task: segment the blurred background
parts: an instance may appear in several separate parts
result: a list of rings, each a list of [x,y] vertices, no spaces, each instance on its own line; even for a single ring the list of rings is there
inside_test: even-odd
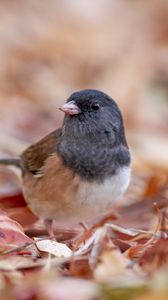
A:
[[[87,0],[83,1],[73,0],[35,0],[0,0],[0,7],[0,142],[0,156],[16,156],[26,147],[60,125],[63,117],[62,113],[57,109],[73,91],[88,88],[99,89],[107,93],[118,102],[123,113],[129,142],[132,149],[134,159],[133,166],[138,169],[151,167],[152,172],[167,172],[168,168],[168,35],[168,0],[143,0],[139,1],[123,0]]]
[[[110,95],[119,105],[122,111],[125,123],[127,138],[132,151],[132,180],[128,191],[117,203],[118,219],[114,221],[115,209],[111,221],[122,227],[118,232],[112,229],[109,235],[96,238],[89,258],[88,253],[83,255],[84,260],[73,260],[54,263],[54,274],[51,268],[51,255],[40,252],[40,256],[30,252],[30,248],[18,247],[18,252],[2,252],[25,243],[26,236],[20,235],[21,224],[29,237],[38,237],[48,234],[42,222],[30,212],[23,198],[20,182],[14,174],[5,167],[0,167],[0,248],[1,256],[0,291],[6,285],[2,299],[99,299],[98,293],[105,293],[102,299],[112,299],[113,295],[109,290],[114,287],[114,299],[139,299],[167,299],[167,269],[155,277],[147,288],[148,281],[154,270],[167,263],[168,251],[167,239],[168,225],[168,85],[168,0],[8,0],[0,0],[0,157],[16,157],[27,147],[61,125],[63,113],[57,109],[74,91],[89,88],[99,89]],[[59,241],[68,241],[84,230],[79,226],[68,226],[55,222],[55,233]],[[94,286],[89,287],[81,281],[63,281],[72,277],[93,278]],[[148,230],[154,234],[148,236],[140,231],[141,239],[133,234],[135,228]],[[147,295],[132,298],[135,288],[139,294],[144,290]],[[93,269],[94,261],[100,263],[100,269]],[[56,280],[63,276],[67,277],[62,281]],[[115,288],[124,286],[123,292]],[[125,252],[119,255],[117,248]],[[104,284],[96,287],[96,281]],[[125,228],[134,228],[127,231],[121,231]],[[47,257],[47,261],[39,262],[39,256],[41,261]],[[10,285],[15,284],[11,293]],[[13,219],[8,219],[4,212]],[[97,290],[93,296],[92,289]],[[165,288],[165,296],[161,291]],[[130,262],[124,261],[129,257]],[[98,222],[98,226],[104,223]]]

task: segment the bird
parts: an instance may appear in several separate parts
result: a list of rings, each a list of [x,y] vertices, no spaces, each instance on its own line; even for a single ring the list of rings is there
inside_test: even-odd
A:
[[[111,211],[115,202],[126,190],[129,184],[131,175],[131,159],[130,150],[126,139],[123,120],[121,112],[116,102],[104,92],[93,89],[87,89],[73,92],[65,103],[59,109],[65,114],[61,127],[50,133],[39,141],[28,147],[18,158],[4,159],[0,159],[0,164],[16,166],[21,169],[22,175],[22,187],[24,198],[32,212],[45,222],[49,234],[53,236],[52,222],[55,220],[70,224],[86,222],[100,215]]]

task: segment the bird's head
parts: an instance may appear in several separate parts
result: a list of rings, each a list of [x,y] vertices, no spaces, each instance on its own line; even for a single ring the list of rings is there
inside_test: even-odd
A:
[[[63,126],[63,132],[72,139],[90,137],[91,139],[108,141],[116,144],[121,142],[121,140],[126,143],[125,139],[123,123],[122,116],[118,106],[115,101],[106,94],[102,92],[97,90],[88,89],[73,93],[67,100],[65,104],[59,109],[65,113],[65,116]]]

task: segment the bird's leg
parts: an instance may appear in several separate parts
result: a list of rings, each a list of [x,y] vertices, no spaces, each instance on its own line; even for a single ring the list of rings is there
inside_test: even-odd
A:
[[[96,229],[103,226],[106,222],[111,221],[118,219],[118,215],[114,212],[110,212],[112,213],[106,214],[99,219],[98,221],[91,226],[89,227],[83,222],[78,223],[81,225],[84,230],[82,234],[80,234],[74,239],[72,243],[74,247],[75,251],[81,243],[85,243],[86,240],[90,238],[90,237]]]
[[[47,219],[43,221],[45,222],[44,223],[47,231],[50,237],[54,237],[53,222],[53,220]]]
[[[84,222],[79,222],[79,225],[83,228],[83,232],[78,234],[75,238],[73,238],[71,242],[73,247],[73,250],[76,251],[78,247],[81,243],[84,243],[85,245],[85,242],[90,236],[92,232],[91,231],[87,224]]]
[[[85,222],[79,222],[79,224],[84,230],[85,231],[89,229],[89,228]]]

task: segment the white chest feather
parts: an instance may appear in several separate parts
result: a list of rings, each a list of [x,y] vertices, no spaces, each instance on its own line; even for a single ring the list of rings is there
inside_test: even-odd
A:
[[[101,213],[106,212],[111,208],[115,200],[117,200],[126,190],[130,181],[130,168],[128,167],[124,167],[115,175],[114,175],[110,178],[105,180],[103,184],[93,183],[87,183],[85,182],[81,183],[77,196],[80,201],[78,199],[78,203],[80,206],[80,210],[81,210],[83,206],[83,210],[87,213],[88,217],[93,216],[93,217]]]

